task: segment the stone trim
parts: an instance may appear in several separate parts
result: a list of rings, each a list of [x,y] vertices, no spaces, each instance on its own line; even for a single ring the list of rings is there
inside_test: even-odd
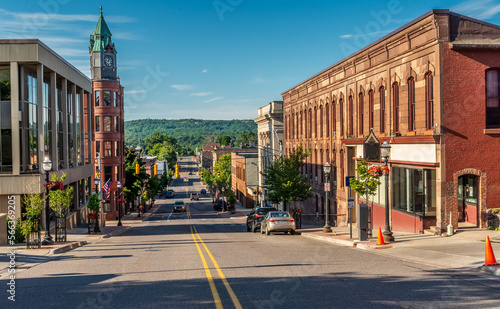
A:
[[[476,169],[471,168],[467,168],[456,172],[453,175],[453,196],[446,196],[447,204],[445,218],[446,225],[450,224],[449,223],[449,215],[450,207],[453,212],[452,217],[453,224],[455,228],[458,228],[458,177],[468,174],[479,176],[479,185],[478,183],[479,191],[478,196],[479,200],[478,207],[478,217],[479,221],[478,224],[480,228],[486,228],[487,226],[486,214],[487,208],[486,200],[487,182],[487,178],[486,173]]]

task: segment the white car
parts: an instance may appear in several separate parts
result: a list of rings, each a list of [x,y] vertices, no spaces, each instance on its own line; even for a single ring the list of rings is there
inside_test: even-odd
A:
[[[289,232],[291,235],[295,235],[295,223],[293,217],[288,212],[278,211],[270,211],[265,217],[261,224],[261,233],[265,233],[270,236],[271,232],[284,232],[285,234]]]

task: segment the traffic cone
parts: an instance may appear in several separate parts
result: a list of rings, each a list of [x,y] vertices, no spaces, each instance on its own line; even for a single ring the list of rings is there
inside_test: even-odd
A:
[[[379,227],[378,232],[377,245],[385,245],[385,244],[382,234],[381,227]]]
[[[500,264],[498,262],[497,264],[492,248],[489,237],[490,236],[486,236],[485,251],[485,264],[483,264],[483,266],[498,265]]]

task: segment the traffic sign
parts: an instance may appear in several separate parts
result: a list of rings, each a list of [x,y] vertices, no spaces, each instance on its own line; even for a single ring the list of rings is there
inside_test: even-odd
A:
[[[324,183],[324,190],[327,192],[331,191],[330,190],[330,183],[326,182],[328,183]]]
[[[354,208],[354,198],[348,198],[348,208],[352,208],[350,209]]]
[[[353,177],[355,176],[346,176],[345,179],[345,186],[350,187],[350,183],[351,179],[355,178]]]
[[[184,182],[188,182],[188,177],[184,177],[183,180]]]

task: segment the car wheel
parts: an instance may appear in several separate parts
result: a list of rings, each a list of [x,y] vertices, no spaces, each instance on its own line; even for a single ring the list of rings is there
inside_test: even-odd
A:
[[[290,234],[293,235],[295,235],[295,230],[290,230]]]
[[[249,223],[248,221],[246,225],[247,228],[247,232],[250,232],[251,230]]]
[[[251,229],[252,233],[255,233],[257,229],[256,226],[255,221],[252,225]]]
[[[264,234],[265,232],[265,231],[262,225],[261,224],[261,228],[260,231],[261,229],[261,234]]]
[[[266,225],[266,235],[271,235],[271,234],[268,227]]]

